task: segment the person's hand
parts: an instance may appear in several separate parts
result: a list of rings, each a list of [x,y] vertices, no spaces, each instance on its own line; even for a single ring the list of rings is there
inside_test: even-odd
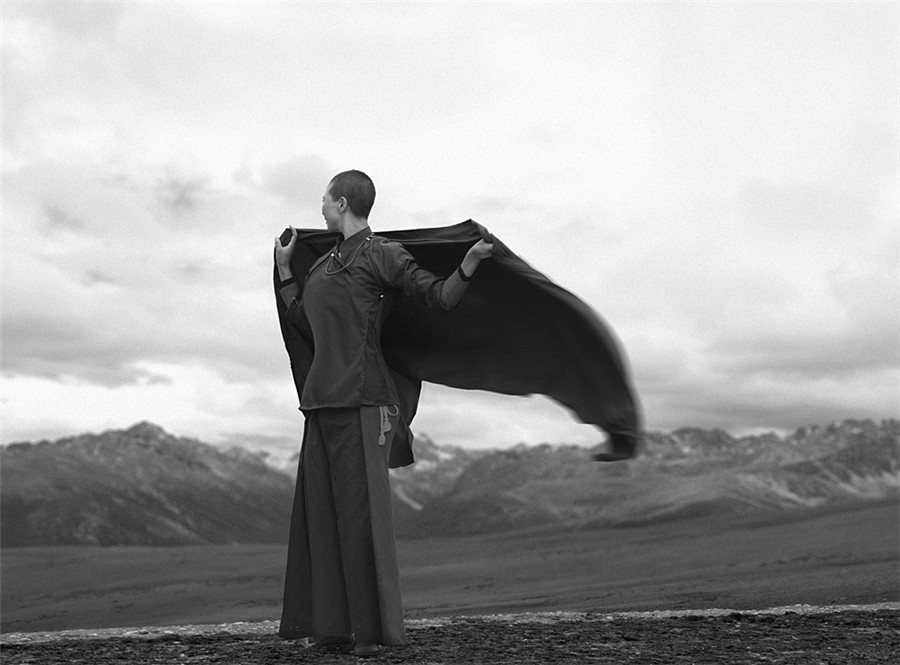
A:
[[[493,251],[493,243],[488,243],[483,238],[469,249],[467,254],[473,258],[477,259],[478,261],[490,257]]]
[[[471,278],[482,260],[491,256],[493,251],[493,244],[481,239],[468,250],[460,266],[464,276],[463,278],[467,281]]]
[[[287,245],[282,245],[280,236],[275,238],[275,261],[278,266],[289,267],[290,265],[291,257],[295,247],[297,239],[297,232],[295,228],[290,227],[291,237]]]

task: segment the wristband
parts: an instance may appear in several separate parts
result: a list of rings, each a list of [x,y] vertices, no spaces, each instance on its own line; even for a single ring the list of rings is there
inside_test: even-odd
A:
[[[458,273],[460,278],[465,282],[469,282],[472,278],[472,276],[466,276],[466,275],[462,269],[461,264],[457,269],[457,273]]]
[[[296,282],[295,278],[292,276],[284,280],[279,281],[278,289],[279,291],[285,287]]]

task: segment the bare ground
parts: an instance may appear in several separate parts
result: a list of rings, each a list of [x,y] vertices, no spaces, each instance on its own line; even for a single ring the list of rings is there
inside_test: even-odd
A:
[[[400,543],[409,644],[372,660],[385,663],[447,664],[578,663],[756,663],[900,663],[900,590],[897,503],[863,509],[816,512],[790,519],[714,522],[706,520],[641,529],[497,536]],[[0,649],[3,665],[147,663],[324,664],[357,662],[349,649],[324,649],[277,638],[283,547],[277,546],[110,549],[35,548],[3,552],[3,632]]]
[[[900,655],[900,603],[822,608],[798,606],[761,611],[701,611],[604,614],[568,613],[497,615],[408,621],[410,645],[397,647],[371,661],[386,663],[446,664],[581,663],[729,663],[737,665],[755,663],[813,664],[860,663],[894,663]],[[303,642],[279,640],[276,621],[251,623],[50,633],[18,633],[6,635],[0,645],[3,662],[8,665],[158,663],[323,664],[357,662],[349,648],[307,647]]]

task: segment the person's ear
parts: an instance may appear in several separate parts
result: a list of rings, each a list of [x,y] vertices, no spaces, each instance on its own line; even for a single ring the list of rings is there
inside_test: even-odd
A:
[[[338,203],[338,208],[341,213],[345,210],[348,204],[346,198],[342,196],[342,197],[339,198]]]

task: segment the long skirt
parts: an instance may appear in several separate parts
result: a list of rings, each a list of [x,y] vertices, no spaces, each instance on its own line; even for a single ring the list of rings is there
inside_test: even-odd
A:
[[[393,525],[388,468],[390,446],[397,423],[396,407],[319,408],[307,413],[292,514],[280,636],[289,639],[354,635],[356,641],[391,645],[406,644]]]

